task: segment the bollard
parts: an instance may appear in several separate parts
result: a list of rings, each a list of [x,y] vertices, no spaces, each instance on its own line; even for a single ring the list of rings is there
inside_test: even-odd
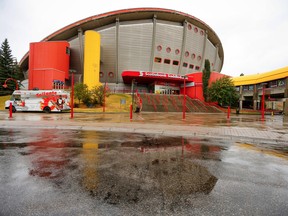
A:
[[[230,119],[230,106],[228,106],[227,115],[227,119]]]
[[[12,102],[10,102],[9,109],[9,118],[12,118]]]
[[[133,110],[132,103],[130,106],[130,121],[132,118],[132,114]]]

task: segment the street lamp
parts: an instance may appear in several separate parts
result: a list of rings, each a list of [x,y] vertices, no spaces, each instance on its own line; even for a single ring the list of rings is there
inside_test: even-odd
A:
[[[265,118],[265,114],[264,116],[265,112],[265,87],[267,84],[268,83],[263,83],[261,84],[262,86],[262,94],[261,109],[261,120],[264,120]]]
[[[76,73],[76,70],[71,69],[71,70],[68,71],[70,72],[72,76],[71,77],[71,96],[70,101],[71,113],[70,111],[71,115],[71,119],[73,119],[74,115],[74,73]]]

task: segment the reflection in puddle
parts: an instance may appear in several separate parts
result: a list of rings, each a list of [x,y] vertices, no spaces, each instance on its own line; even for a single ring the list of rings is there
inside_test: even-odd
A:
[[[223,149],[218,146],[209,145],[209,140],[198,139],[194,138],[190,140],[185,139],[181,137],[175,137],[149,136],[141,134],[113,133],[89,131],[40,130],[36,132],[38,137],[43,137],[38,141],[19,145],[24,145],[20,152],[18,149],[19,155],[30,159],[30,166],[28,169],[30,176],[43,178],[51,180],[58,185],[66,186],[72,184],[80,186],[93,197],[109,204],[144,203],[149,206],[154,205],[161,205],[165,206],[173,205],[183,198],[196,193],[209,194],[213,189],[218,179],[210,173],[205,167],[196,163],[193,159],[199,159],[220,160],[220,153]],[[6,143],[5,146],[0,143],[3,149],[9,148],[13,148],[14,143]],[[25,136],[30,136],[34,133],[27,130]]]

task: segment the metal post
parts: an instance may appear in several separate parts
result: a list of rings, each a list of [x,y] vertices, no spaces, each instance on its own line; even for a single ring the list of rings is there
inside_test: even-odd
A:
[[[9,109],[9,118],[12,118],[12,102],[10,102]]]
[[[185,120],[186,115],[185,117],[186,107],[186,77],[184,77],[184,88],[183,95],[184,93],[183,104],[183,120]]]
[[[107,82],[105,82],[103,94],[104,99],[103,106],[103,112],[105,112],[106,102],[106,86]]]
[[[264,120],[265,118],[264,112],[265,110],[264,111],[265,107],[264,109],[265,103],[264,99],[265,101],[265,86],[263,83],[262,88],[262,99],[261,103],[262,101],[261,106],[261,111],[262,117],[261,115],[261,120]]]
[[[230,119],[230,115],[231,109],[229,104],[227,112],[227,119]]]
[[[132,90],[131,88],[132,92],[132,110],[133,112],[134,104],[134,87],[135,79],[133,79],[132,82],[132,88],[131,86]]]
[[[132,120],[133,107],[131,103],[130,108],[130,120]]]
[[[70,98],[71,105],[70,103],[71,111],[71,119],[73,119],[74,115],[74,108],[73,110],[74,106],[74,73],[72,73],[71,86],[71,100]]]

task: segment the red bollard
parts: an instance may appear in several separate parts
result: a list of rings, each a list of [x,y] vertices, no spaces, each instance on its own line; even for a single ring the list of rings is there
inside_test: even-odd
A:
[[[227,115],[227,119],[230,119],[230,115],[231,109],[230,111],[230,106],[228,106]]]
[[[132,114],[133,110],[132,103],[130,106],[130,121],[132,118]]]
[[[10,102],[9,111],[9,118],[12,118],[12,102]]]

